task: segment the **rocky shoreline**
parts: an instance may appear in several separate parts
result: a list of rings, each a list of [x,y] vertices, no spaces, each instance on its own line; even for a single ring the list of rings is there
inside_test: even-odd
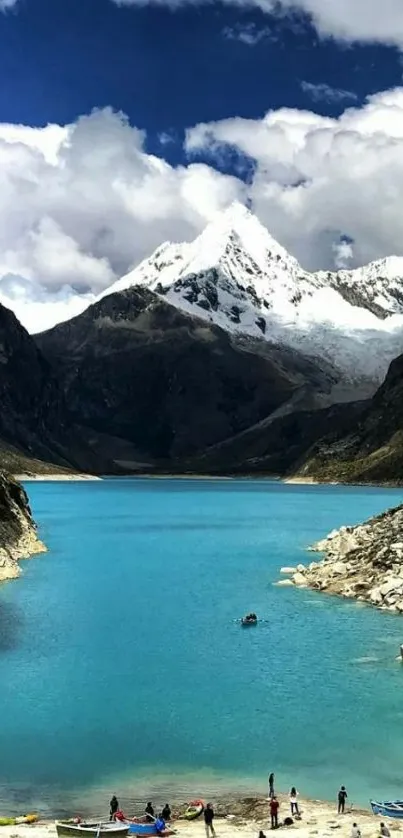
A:
[[[372,518],[357,526],[343,526],[309,548],[313,552],[324,553],[324,560],[317,562],[312,562],[308,565],[301,564],[294,568],[287,567],[280,570],[289,577],[276,583],[283,586],[288,585],[313,589],[326,593],[355,599],[394,613],[403,613],[403,504]]]
[[[27,558],[35,554],[46,552],[46,548],[42,541],[38,538],[36,526],[32,517],[27,494],[21,485],[11,478],[0,473],[0,582],[17,577],[21,572],[18,563],[20,559]]]

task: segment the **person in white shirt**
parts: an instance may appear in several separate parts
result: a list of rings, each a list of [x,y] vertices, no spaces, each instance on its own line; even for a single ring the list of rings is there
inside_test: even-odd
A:
[[[299,816],[299,811],[297,797],[298,797],[298,793],[295,787],[291,787],[290,794],[289,798],[290,802],[291,815],[295,815]]]
[[[361,831],[357,824],[358,823],[353,823],[352,829],[351,832],[351,838],[361,838]]]

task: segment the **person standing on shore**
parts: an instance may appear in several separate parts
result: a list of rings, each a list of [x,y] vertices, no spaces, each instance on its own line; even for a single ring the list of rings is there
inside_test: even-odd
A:
[[[269,798],[275,797],[274,796],[274,774],[273,772],[269,774],[268,785],[269,783]]]
[[[210,838],[210,834],[215,838],[216,835],[214,827],[213,822],[215,815],[213,808],[211,803],[208,803],[204,811],[204,817],[206,834],[206,838]]]
[[[278,817],[279,803],[276,797],[274,795],[270,801],[270,807],[271,825],[271,829],[278,829]]]
[[[166,803],[161,813],[161,818],[167,822],[171,821],[171,810],[170,805]]]
[[[115,819],[116,813],[118,812],[119,808],[119,803],[117,799],[116,795],[113,795],[110,802],[110,821],[116,820]]]
[[[298,797],[298,793],[295,787],[292,787],[290,791],[290,803],[291,815],[295,815],[299,817],[299,811],[297,797]]]
[[[338,793],[338,814],[344,813],[345,811],[345,803],[348,796],[344,785],[342,785]]]
[[[146,820],[149,824],[155,820],[154,813],[154,809],[151,801],[149,801],[146,806],[145,811]]]

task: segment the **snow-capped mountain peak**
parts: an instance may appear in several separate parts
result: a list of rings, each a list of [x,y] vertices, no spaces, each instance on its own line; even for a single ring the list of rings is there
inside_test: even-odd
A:
[[[257,218],[244,206],[236,202],[223,212],[219,213],[193,242],[180,244],[165,243],[136,268],[109,288],[103,295],[128,289],[135,284],[143,284],[152,289],[164,293],[171,289],[178,294],[182,290],[185,301],[191,295],[191,302],[205,308],[214,285],[239,300],[250,297],[261,306],[284,312],[284,306],[294,305],[303,293],[312,293],[319,283],[303,271],[299,264],[270,234]]]
[[[177,307],[216,324],[232,333],[266,340],[293,348],[332,364],[340,377],[359,385],[362,393],[370,393],[382,380],[392,359],[403,351],[403,257],[391,257],[353,271],[308,273],[270,234],[261,222],[243,205],[235,203],[214,218],[193,242],[163,244],[149,257],[100,296],[126,290],[135,285],[145,285]]]

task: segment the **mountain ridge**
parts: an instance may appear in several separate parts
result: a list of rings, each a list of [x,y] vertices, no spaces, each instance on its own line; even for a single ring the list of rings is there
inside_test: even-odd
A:
[[[37,347],[58,372],[63,388],[64,398],[77,425],[86,426],[90,434],[113,435],[106,447],[117,468],[128,472],[165,463],[193,454],[242,430],[288,405],[296,395],[310,403],[325,396],[333,384],[331,373],[293,350],[240,340],[218,327],[173,306],[155,293],[143,287],[138,286],[105,297],[74,319],[36,336]],[[126,444],[127,453],[122,456],[117,449],[117,439]]]
[[[371,396],[386,374],[389,364],[403,349],[403,257],[391,257],[351,271],[309,273],[278,243],[252,213],[241,204],[235,204],[218,215],[192,243],[164,243],[148,258],[103,292],[98,299],[137,285],[148,287],[182,310],[196,315],[232,333],[291,347],[315,358],[323,358],[334,367],[339,380],[353,389],[359,387],[363,397]]]

